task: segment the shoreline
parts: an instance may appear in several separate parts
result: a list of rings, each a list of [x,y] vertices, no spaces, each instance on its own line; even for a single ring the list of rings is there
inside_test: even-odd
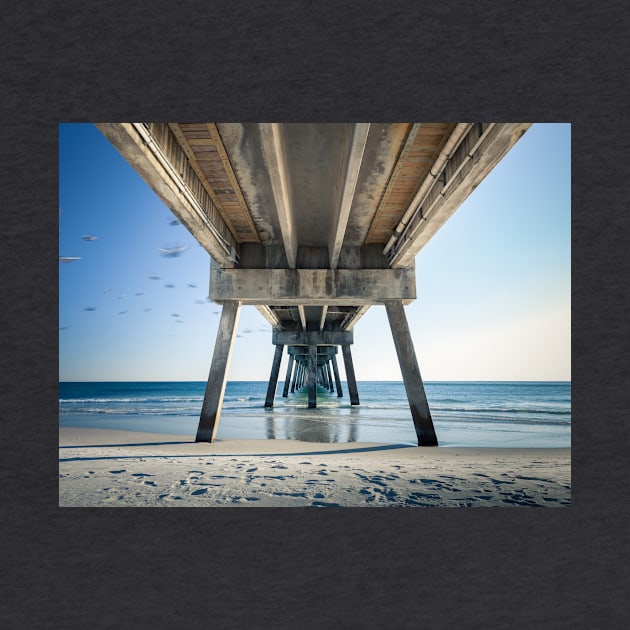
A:
[[[419,447],[406,444],[301,442],[293,440],[263,440],[219,439],[214,443],[196,443],[190,435],[165,434],[91,428],[59,427],[59,507],[119,506],[124,507],[184,506],[189,507],[457,507],[567,506],[571,504],[571,452],[569,448],[436,447]]]

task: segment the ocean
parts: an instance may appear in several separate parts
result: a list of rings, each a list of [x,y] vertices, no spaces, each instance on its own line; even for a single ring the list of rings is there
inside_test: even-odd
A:
[[[308,409],[306,390],[282,398],[283,382],[279,382],[273,409],[264,409],[267,382],[227,382],[217,439],[292,439],[308,442],[370,442],[416,445],[417,441],[403,382],[358,382],[360,405],[351,407],[346,383],[342,383],[344,397],[318,387],[317,409]],[[571,382],[425,382],[425,389],[440,447],[571,447]],[[59,425],[190,435],[194,440],[205,389],[205,382],[63,382],[59,384]]]

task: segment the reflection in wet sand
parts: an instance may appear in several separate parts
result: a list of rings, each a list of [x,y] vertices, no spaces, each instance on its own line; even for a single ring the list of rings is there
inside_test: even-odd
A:
[[[307,442],[330,443],[337,443],[356,442],[358,429],[358,410],[354,408],[349,409],[351,416],[357,416],[349,419],[347,415],[341,417],[327,409],[323,410],[321,404],[330,394],[329,390],[318,386],[318,399],[320,403],[320,408],[310,409],[305,408],[300,409],[300,413],[290,415],[269,413],[265,417],[267,439],[289,439]]]

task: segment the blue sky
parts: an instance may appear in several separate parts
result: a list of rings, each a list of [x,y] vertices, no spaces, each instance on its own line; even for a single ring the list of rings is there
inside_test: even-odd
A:
[[[570,124],[534,124],[416,257],[417,300],[406,308],[422,376],[426,380],[570,380],[571,236]],[[207,301],[210,258],[183,226],[170,224],[176,218],[92,124],[67,123],[59,125],[59,256],[81,257],[75,262],[59,263],[59,381],[207,380],[221,307]],[[402,380],[384,308],[376,305],[355,326],[353,355],[357,380]],[[233,380],[268,380],[274,350],[270,326],[253,307],[242,307],[228,379]],[[178,258],[164,258],[158,249],[185,245],[189,248]],[[83,236],[97,236],[97,240],[83,240]],[[280,370],[284,378],[286,355]],[[343,361],[338,362],[344,379]]]

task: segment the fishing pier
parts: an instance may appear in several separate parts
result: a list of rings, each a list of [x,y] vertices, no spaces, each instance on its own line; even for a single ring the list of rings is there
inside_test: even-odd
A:
[[[284,350],[290,356],[281,395],[288,396],[298,388],[308,387],[308,407],[317,407],[317,385],[343,396],[336,357],[343,357],[350,404],[360,404],[351,352],[356,324],[371,305],[385,305],[419,446],[438,444],[404,308],[416,297],[415,256],[528,129],[531,123],[102,123],[96,126],[149,185],[211,256],[209,297],[222,308],[196,440],[213,442],[218,428],[230,357],[242,305],[254,305],[271,325],[274,350],[265,407],[273,407]]]

